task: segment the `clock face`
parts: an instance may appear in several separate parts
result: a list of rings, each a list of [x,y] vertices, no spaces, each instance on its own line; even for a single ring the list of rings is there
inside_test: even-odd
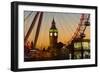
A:
[[[50,33],[50,37],[51,36],[54,34]]]
[[[54,36],[57,36],[57,33],[54,33]]]

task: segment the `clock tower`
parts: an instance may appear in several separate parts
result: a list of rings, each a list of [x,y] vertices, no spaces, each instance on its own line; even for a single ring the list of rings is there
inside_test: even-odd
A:
[[[57,43],[58,35],[58,31],[56,27],[54,19],[53,19],[51,27],[49,31],[49,35],[50,45],[51,48],[54,48]]]

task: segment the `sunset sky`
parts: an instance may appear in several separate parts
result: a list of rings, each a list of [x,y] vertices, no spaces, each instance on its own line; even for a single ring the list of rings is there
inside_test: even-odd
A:
[[[82,14],[68,13],[59,13],[49,12],[45,12],[44,11],[43,16],[42,22],[39,35],[36,47],[39,48],[43,47],[47,48],[49,45],[49,30],[51,26],[53,18],[54,18],[56,25],[56,26],[58,30],[58,42],[67,43],[67,41],[69,41],[74,33],[76,29],[77,28],[80,21],[80,15]],[[24,12],[24,21],[25,19],[24,24],[24,36],[26,35],[27,31],[28,31],[31,24],[36,13],[37,12],[25,11]],[[37,20],[35,25],[28,39],[29,41],[33,41],[33,44],[35,42],[32,40],[34,40],[36,30],[37,26],[38,20]],[[86,37],[84,38],[89,39],[90,39],[90,27],[87,27],[86,32],[85,30]],[[27,16],[31,13],[32,13],[28,18]]]

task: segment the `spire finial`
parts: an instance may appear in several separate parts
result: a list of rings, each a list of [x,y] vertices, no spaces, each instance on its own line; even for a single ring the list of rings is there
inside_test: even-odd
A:
[[[52,26],[51,24],[51,29],[56,29],[56,25],[54,24],[56,24],[54,19],[53,17]]]
[[[52,23],[53,24],[55,24],[54,17]]]

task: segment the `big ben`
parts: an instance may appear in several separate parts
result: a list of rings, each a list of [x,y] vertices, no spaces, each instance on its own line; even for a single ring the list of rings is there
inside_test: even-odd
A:
[[[55,20],[53,19],[51,27],[49,31],[49,37],[50,43],[50,47],[53,48],[56,46],[58,37],[58,31],[56,27]]]

